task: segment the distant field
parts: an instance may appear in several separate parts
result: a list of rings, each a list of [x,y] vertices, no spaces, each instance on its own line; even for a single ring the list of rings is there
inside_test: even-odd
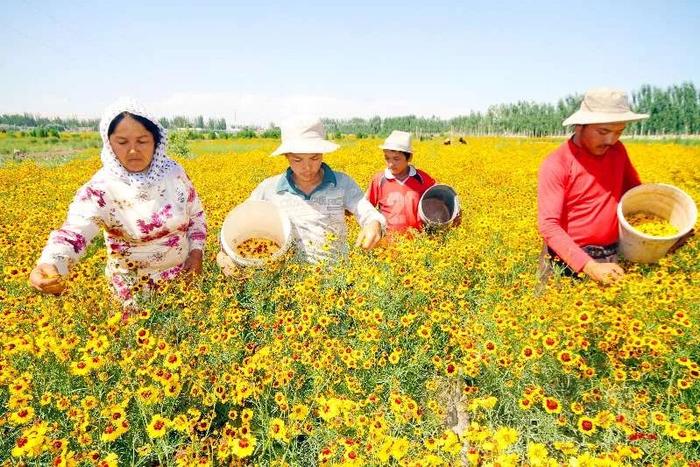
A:
[[[87,133],[61,133],[60,137],[49,137],[43,138],[27,136],[21,136],[17,133],[12,134],[0,133],[0,166],[10,162],[20,162],[24,160],[34,160],[43,164],[57,164],[64,163],[76,157],[88,157],[96,152],[95,149],[100,148],[102,143],[98,133],[94,132]]]
[[[42,138],[29,136],[21,136],[16,131],[14,134],[0,133],[0,166],[14,162],[21,162],[25,160],[33,160],[42,165],[53,165],[65,163],[75,158],[87,158],[97,155],[102,145],[101,139],[98,132],[61,133],[59,138],[53,137]],[[199,155],[215,155],[251,152],[266,146],[272,140],[267,138],[237,139],[195,140],[188,141],[188,145],[195,157]],[[636,143],[663,144],[675,144],[683,146],[695,146],[700,145],[700,137],[693,135],[684,135],[674,136],[645,137],[627,136],[623,139]],[[565,136],[534,138],[525,138],[518,135],[511,138],[527,140],[533,142],[549,142],[562,140]],[[343,146],[352,147],[361,141],[352,136],[345,136],[341,139]],[[432,140],[442,140],[447,138],[436,136]],[[468,140],[481,137],[466,136]]]

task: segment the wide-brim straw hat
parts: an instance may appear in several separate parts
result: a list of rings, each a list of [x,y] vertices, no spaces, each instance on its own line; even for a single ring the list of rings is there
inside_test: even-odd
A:
[[[648,118],[650,114],[643,114],[632,112],[629,103],[627,94],[623,91],[615,89],[605,88],[596,88],[586,92],[580,106],[579,110],[570,116],[563,122],[563,126],[575,125],[596,124],[639,121]]]
[[[412,154],[413,153],[412,148],[411,133],[397,130],[394,130],[386,139],[383,144],[379,146],[382,149],[392,150],[404,152]]]
[[[282,126],[282,140],[281,144],[272,154],[273,156],[291,153],[329,153],[338,149],[340,146],[325,139],[326,134],[325,129],[319,118],[301,118],[288,122]]]

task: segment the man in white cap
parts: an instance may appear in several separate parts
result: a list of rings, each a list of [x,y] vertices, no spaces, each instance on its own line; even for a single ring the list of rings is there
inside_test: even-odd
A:
[[[383,151],[386,168],[374,176],[367,191],[366,195],[371,204],[378,207],[387,220],[389,231],[403,232],[410,228],[421,230],[422,223],[418,216],[418,203],[424,192],[435,184],[435,180],[425,172],[416,168],[410,163],[413,153],[410,133],[402,131],[394,130],[380,147]],[[443,202],[441,208],[445,211],[449,210]]]
[[[381,239],[386,227],[386,219],[364,198],[364,194],[355,181],[346,174],[333,171],[323,160],[323,154],[335,151],[339,146],[325,139],[325,130],[321,121],[315,117],[296,120],[282,126],[282,143],[271,155],[284,155],[290,164],[285,173],[268,178],[259,184],[250,195],[249,200],[264,200],[272,202],[287,214],[291,222],[298,250],[307,261],[316,263],[322,260],[332,260],[348,252],[345,210],[354,214],[362,229],[355,245],[371,250]],[[228,264],[220,255],[217,261]]]
[[[648,114],[639,114],[631,111],[626,93],[618,90],[602,88],[589,90],[585,95],[579,109],[563,122],[564,126],[574,125],[574,135],[547,157],[540,167],[538,185],[538,227],[546,245],[540,263],[540,271],[544,279],[552,272],[552,263],[560,263],[565,274],[572,275],[582,272],[596,281],[605,283],[617,280],[625,274],[617,262],[618,225],[616,211],[618,202],[625,192],[641,183],[639,177],[619,139],[627,123],[648,118]]]

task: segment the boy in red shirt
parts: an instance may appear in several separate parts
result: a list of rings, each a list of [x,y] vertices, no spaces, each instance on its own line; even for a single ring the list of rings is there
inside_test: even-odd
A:
[[[564,126],[574,125],[575,131],[573,137],[564,143],[545,159],[540,168],[538,184],[538,226],[546,245],[540,264],[540,271],[544,280],[552,272],[551,262],[545,258],[546,253],[552,257],[554,262],[563,264],[565,273],[569,275],[582,272],[598,282],[615,281],[624,275],[624,271],[617,263],[618,226],[616,210],[618,202],[625,192],[641,183],[638,175],[630,161],[624,146],[619,139],[627,123],[648,118],[648,114],[639,114],[631,112],[626,94],[621,91],[601,88],[588,91],[584,97],[580,109],[564,121]]]
[[[385,170],[375,175],[367,191],[366,196],[372,205],[376,206],[387,220],[387,231],[404,232],[410,228],[420,230],[423,226],[418,216],[418,204],[421,197],[426,190],[435,184],[435,180],[425,172],[416,168],[410,164],[412,157],[411,133],[394,130],[380,147],[384,150],[384,157],[387,166]]]

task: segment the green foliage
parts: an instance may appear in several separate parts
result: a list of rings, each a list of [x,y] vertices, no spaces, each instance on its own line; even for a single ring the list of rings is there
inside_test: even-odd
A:
[[[192,153],[187,143],[188,139],[188,132],[173,131],[169,133],[168,142],[168,151],[170,155],[179,157],[186,158],[192,157]]]
[[[79,129],[96,130],[98,129],[99,120],[95,119],[80,119],[73,117],[64,118],[60,117],[47,118],[27,113],[21,114],[0,114],[0,125],[7,125],[11,127],[24,128],[31,128],[40,127],[55,128],[59,131],[75,130]]]
[[[248,138],[248,139],[252,138],[256,138],[257,136],[256,131],[251,128],[245,127],[247,128],[244,128],[236,134],[237,137],[242,138]]]
[[[521,101],[516,103],[493,105],[485,112],[474,112],[445,120],[435,117],[419,117],[412,115],[383,118],[376,116],[369,119],[354,118],[350,119],[325,119],[324,123],[329,133],[357,134],[358,139],[367,135],[387,135],[394,130],[410,131],[420,139],[422,135],[449,134],[453,133],[472,134],[515,135],[539,137],[565,134],[567,130],[562,125],[563,120],[578,109],[583,95],[570,95],[558,100],[556,104]],[[633,111],[651,114],[648,120],[630,124],[626,133],[636,135],[700,134],[700,93],[691,81],[663,89],[646,85],[630,94]]]
[[[266,138],[280,139],[281,137],[281,129],[273,124],[271,124],[268,129],[264,130],[261,134],[261,137]]]

